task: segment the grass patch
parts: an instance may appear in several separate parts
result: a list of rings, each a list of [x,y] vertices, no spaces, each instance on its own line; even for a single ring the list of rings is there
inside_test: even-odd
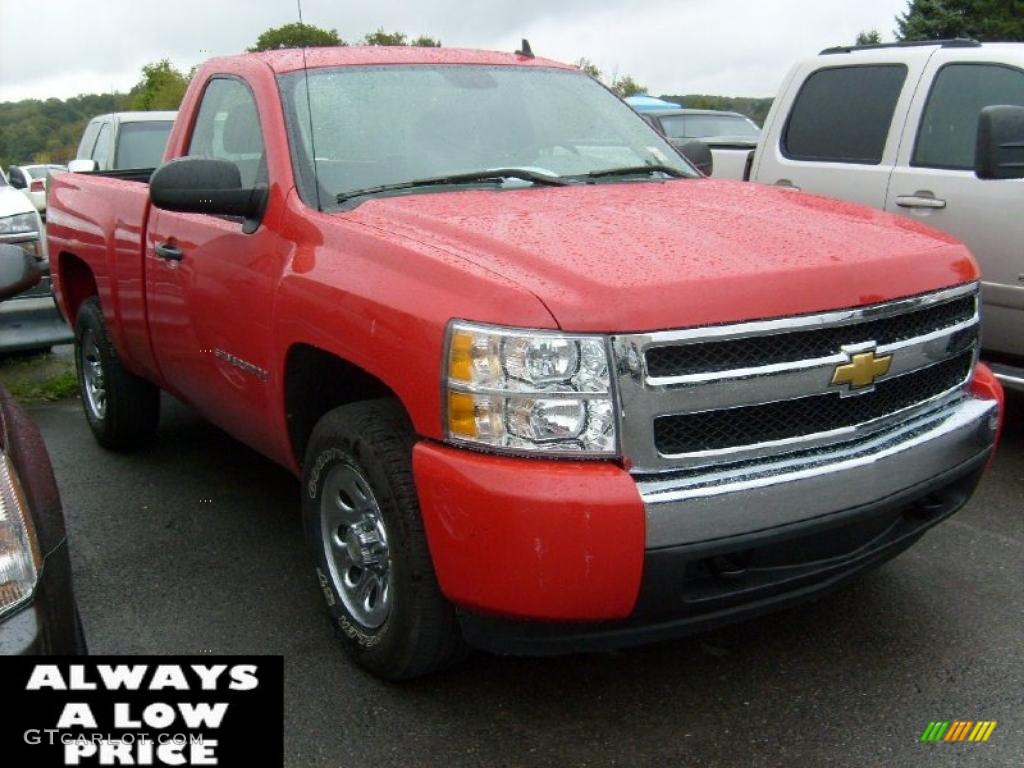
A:
[[[0,383],[21,403],[53,402],[75,396],[78,390],[77,376],[75,371],[73,355],[65,354],[43,354],[26,358],[16,356],[3,359],[0,363]]]
[[[44,379],[40,381],[22,381],[16,382],[8,387],[12,395],[21,403],[50,402],[66,399],[76,395],[78,391],[78,384],[76,372],[72,369]]]

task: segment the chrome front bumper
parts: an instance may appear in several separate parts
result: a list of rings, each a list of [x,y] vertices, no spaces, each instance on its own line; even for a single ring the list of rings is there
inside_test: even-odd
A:
[[[708,469],[637,477],[646,512],[646,548],[654,549],[701,542],[753,532],[825,516],[878,501],[954,469],[991,450],[996,436],[999,408],[995,401],[962,396],[886,431],[819,450],[802,452]]]

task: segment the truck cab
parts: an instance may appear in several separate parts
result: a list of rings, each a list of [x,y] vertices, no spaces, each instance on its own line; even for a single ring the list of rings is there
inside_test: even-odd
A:
[[[985,179],[976,174],[979,120],[984,109],[997,106],[1024,107],[1024,44],[978,43],[969,39],[932,42],[831,48],[795,65],[784,81],[765,124],[763,140],[754,158],[750,177],[753,181],[852,201],[899,214],[950,233],[967,244],[982,267],[983,353],[1005,385],[1024,391],[1024,182],[1019,178]],[[1024,129],[1016,139],[1024,143]]]
[[[156,167],[161,158],[176,115],[176,111],[140,111],[104,114],[93,118],[85,129],[74,160],[69,165],[69,169],[76,172],[120,170]]]

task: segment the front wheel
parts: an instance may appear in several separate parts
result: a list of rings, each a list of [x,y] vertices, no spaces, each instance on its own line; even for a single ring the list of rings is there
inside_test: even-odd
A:
[[[303,516],[307,536],[313,549],[317,576],[332,621],[338,630],[345,649],[358,664],[379,677],[395,680],[412,678],[449,666],[465,655],[453,607],[441,594],[434,572],[420,514],[411,463],[414,435],[405,413],[395,400],[375,400],[339,407],[323,417],[314,430],[305,457],[303,485]]]
[[[129,450],[148,442],[155,434],[159,419],[159,388],[124,369],[108,335],[101,307],[96,296],[83,301],[77,315],[75,326],[75,357],[80,392],[87,421],[98,443],[106,448],[114,450]]]

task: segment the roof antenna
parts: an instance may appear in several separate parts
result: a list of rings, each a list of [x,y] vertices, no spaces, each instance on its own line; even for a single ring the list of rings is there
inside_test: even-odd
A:
[[[527,39],[523,38],[521,44],[521,49],[514,52],[516,55],[521,56],[532,59],[535,57],[529,42]]]
[[[306,89],[307,112],[309,120],[309,126],[310,148],[312,156],[312,162],[314,177],[314,185],[318,212],[323,210],[321,201],[315,145],[314,131],[308,73],[308,69],[306,59],[306,47],[304,44],[301,48],[303,64],[303,69]],[[305,27],[302,16],[301,0],[297,0],[300,29]]]

